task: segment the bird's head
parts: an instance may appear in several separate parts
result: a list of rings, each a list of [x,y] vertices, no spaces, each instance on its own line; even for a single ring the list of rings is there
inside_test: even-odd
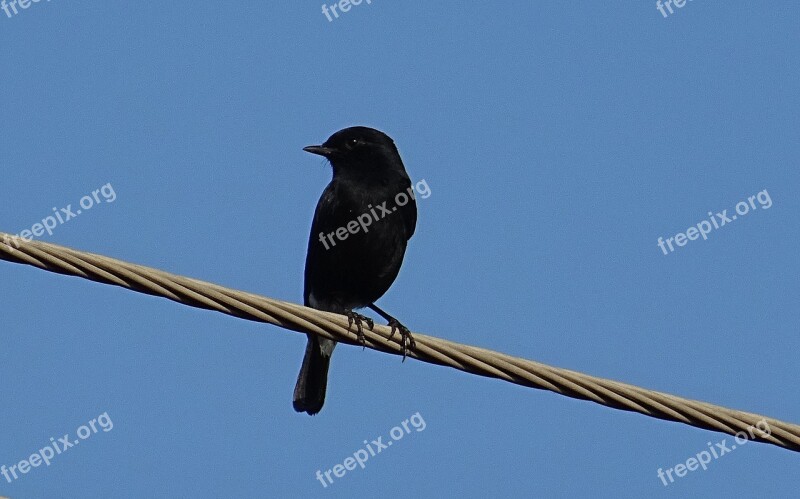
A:
[[[381,173],[387,170],[405,171],[397,149],[392,139],[383,132],[369,127],[356,126],[343,129],[335,133],[321,145],[307,146],[302,150],[322,156],[329,160],[334,170],[334,175],[343,174],[347,175],[351,174],[368,176],[372,173]]]

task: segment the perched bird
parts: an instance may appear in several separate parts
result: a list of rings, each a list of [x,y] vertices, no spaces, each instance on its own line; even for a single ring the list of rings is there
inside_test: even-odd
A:
[[[325,157],[332,167],[333,177],[321,196],[314,215],[305,264],[304,304],[316,309],[347,315],[349,324],[355,324],[360,342],[364,342],[362,323],[372,329],[373,321],[353,310],[368,307],[386,319],[394,332],[400,331],[404,356],[407,345],[414,349],[414,343],[408,329],[374,304],[389,288],[397,276],[401,266],[408,241],[415,232],[417,212],[412,185],[393,140],[385,134],[375,129],[357,126],[335,132],[323,145],[304,147],[305,151]],[[305,354],[294,392],[293,406],[296,411],[313,415],[320,411],[324,403],[330,359],[337,342],[309,334]]]

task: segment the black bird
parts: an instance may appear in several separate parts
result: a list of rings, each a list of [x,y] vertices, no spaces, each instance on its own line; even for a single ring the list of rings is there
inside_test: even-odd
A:
[[[407,245],[415,230],[417,214],[412,185],[393,140],[378,130],[361,126],[346,128],[335,133],[322,145],[304,147],[305,151],[326,157],[332,166],[333,177],[321,196],[314,215],[305,265],[304,304],[316,309],[347,315],[349,324],[355,324],[360,342],[364,342],[362,324],[373,327],[372,320],[353,311],[367,306],[389,322],[393,332],[400,331],[405,356],[407,345],[414,349],[414,343],[408,329],[373,303],[387,291],[398,275]],[[294,392],[293,406],[296,411],[313,415],[320,411],[324,403],[330,359],[337,342],[308,334],[307,347]]]

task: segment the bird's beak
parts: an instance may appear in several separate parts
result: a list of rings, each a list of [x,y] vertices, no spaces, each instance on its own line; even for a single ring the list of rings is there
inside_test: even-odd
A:
[[[331,148],[319,145],[312,146],[307,146],[302,149],[307,152],[325,157],[328,157],[334,153],[335,151]]]

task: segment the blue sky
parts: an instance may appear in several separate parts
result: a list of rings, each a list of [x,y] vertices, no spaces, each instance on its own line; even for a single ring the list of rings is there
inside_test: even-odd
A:
[[[39,239],[290,301],[301,301],[305,252],[313,209],[332,172],[324,161],[301,151],[347,125],[371,125],[394,137],[412,179],[425,180],[432,194],[419,202],[419,222],[398,280],[378,304],[419,332],[793,422],[800,422],[796,390],[800,286],[798,282],[800,110],[796,2],[688,2],[665,18],[653,2],[364,2],[328,22],[319,2],[150,2],[55,0],[36,3],[10,17],[0,10],[0,104],[4,125],[0,140],[4,193],[0,202],[0,231],[18,233],[69,206],[92,205]],[[0,352],[0,465],[13,466],[65,434],[87,434],[85,441],[9,482],[0,475],[0,495],[19,497],[335,497],[374,496],[459,497],[793,497],[798,454],[752,442],[665,486],[657,475],[728,438],[718,434],[367,350],[341,345],[333,359],[327,402],[319,416],[297,415],[290,403],[305,343],[302,335],[82,280],[1,262],[3,331]],[[338,465],[412,416],[419,425],[365,463],[324,487],[314,475]],[[743,216],[664,255],[657,238],[672,238],[763,191]]]

